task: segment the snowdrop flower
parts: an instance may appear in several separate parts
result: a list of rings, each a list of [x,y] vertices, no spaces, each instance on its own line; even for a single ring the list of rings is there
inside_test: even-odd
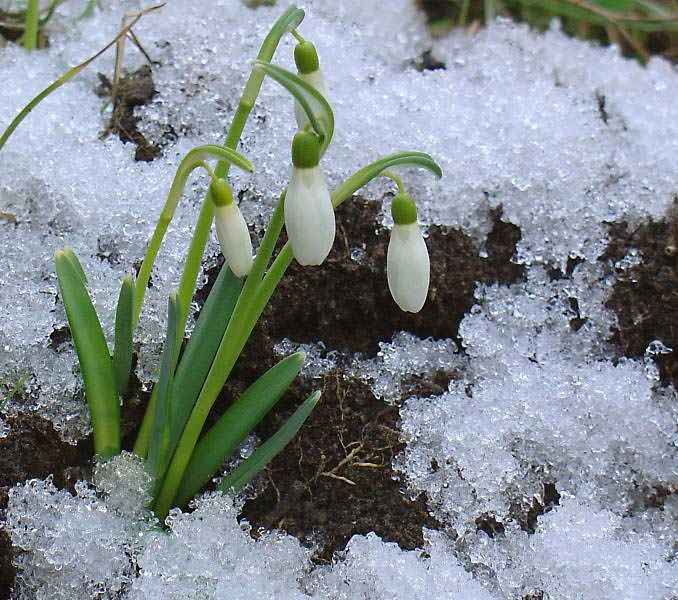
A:
[[[220,246],[226,261],[233,273],[238,277],[242,277],[248,274],[252,266],[253,261],[251,240],[247,225],[237,205],[233,200],[231,189],[227,182],[222,179],[214,178],[210,188],[212,198],[215,205],[215,226]]]
[[[311,42],[303,41],[295,46],[294,53],[295,62],[300,78],[313,87],[327,99],[327,90],[323,75],[320,69],[318,57],[315,47]],[[305,129],[309,124],[309,120],[305,112],[298,102],[295,102],[295,115],[299,130]]]
[[[404,311],[416,313],[421,310],[426,300],[428,292],[430,275],[430,265],[428,252],[424,239],[417,221],[417,212],[415,203],[407,194],[400,192],[394,198],[391,208],[394,224],[391,234],[387,254],[387,276],[389,288],[393,298],[400,308]]]
[[[313,132],[303,131],[294,136],[292,147],[292,156],[293,168],[284,203],[285,225],[295,258],[300,265],[319,265],[325,260],[333,245],[336,225],[334,211],[329,191],[323,175],[318,166],[320,154],[320,143],[317,136]]]

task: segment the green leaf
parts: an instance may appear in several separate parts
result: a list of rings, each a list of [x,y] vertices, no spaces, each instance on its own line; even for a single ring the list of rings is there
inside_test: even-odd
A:
[[[70,262],[81,278],[82,281],[85,286],[88,284],[88,280],[84,270],[79,260],[72,250],[68,246],[62,250],[67,260]]]
[[[69,256],[73,253],[68,251],[58,251],[55,255],[55,264],[60,290],[75,348],[78,356],[94,433],[94,441],[95,453],[105,460],[120,452],[120,409],[113,368],[105,338],[98,318],[82,279],[82,272],[77,269]]]
[[[227,410],[210,430],[201,438],[194,451],[179,488],[175,500],[176,505],[183,506],[205,485],[237,447],[278,401],[298,374],[306,356],[300,352],[286,357],[265,373],[242,394]]]
[[[149,472],[156,480],[156,486],[159,485],[171,455],[169,448],[170,436],[173,415],[172,396],[175,370],[183,334],[178,328],[179,317],[181,313],[177,292],[173,292],[169,297],[167,331],[161,362],[159,379],[157,384],[158,390],[147,462],[147,468]]]
[[[129,31],[138,21],[144,15],[159,8],[164,5],[160,5],[150,7],[138,13],[128,24],[124,26],[106,46],[84,61],[68,70],[49,85],[26,104],[8,126],[0,137],[0,150],[3,147],[14,131],[18,126],[40,102],[79,73],[97,58],[118,42],[118,40],[125,36]]]
[[[390,155],[376,161],[364,167],[355,173],[339,186],[331,195],[334,207],[337,206],[350,197],[359,189],[375,178],[381,175],[383,171],[395,166],[418,167],[428,170],[439,178],[442,177],[442,171],[435,161],[428,154],[420,152],[398,152]]]
[[[334,128],[334,116],[331,108],[324,96],[313,87],[294,74],[282,68],[263,61],[255,61],[257,66],[291,93],[299,103],[307,115],[312,126],[321,139],[321,154],[323,154],[329,145],[333,136]]]
[[[126,275],[122,281],[116,310],[114,351],[112,359],[118,393],[122,396],[126,393],[130,376],[133,353],[133,339],[134,283],[131,275]]]
[[[258,473],[289,443],[299,430],[316,405],[321,395],[321,391],[316,391],[307,398],[304,402],[276,433],[257,449],[254,453],[223,479],[218,488],[222,492],[232,491],[236,492],[241,489]]]
[[[170,442],[170,451],[173,452],[206,378],[241,291],[242,281],[234,275],[228,266],[224,264],[201,311],[194,329],[177,369],[175,378],[174,407],[174,419]]]

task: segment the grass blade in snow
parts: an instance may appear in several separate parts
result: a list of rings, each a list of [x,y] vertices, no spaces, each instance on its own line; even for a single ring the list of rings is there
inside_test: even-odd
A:
[[[64,73],[27,103],[24,107],[8,126],[0,137],[0,150],[4,145],[17,127],[40,102],[79,73],[116,43],[120,39],[127,34],[130,29],[135,25],[142,16],[165,5],[163,4],[157,6],[153,6],[146,9],[137,14],[126,26],[121,29],[113,39],[106,46],[84,61]]]
[[[296,434],[312,411],[320,398],[321,392],[316,391],[304,401],[304,402],[276,433],[272,436],[238,467],[221,481],[218,489],[223,492],[232,490],[236,492],[240,490],[276,456],[291,440]]]
[[[204,382],[229,321],[242,287],[242,281],[233,275],[228,266],[224,264],[204,306],[176,371],[175,382],[175,392],[173,396],[173,421],[170,443],[171,452],[173,451]]]
[[[174,379],[174,374],[183,332],[178,331],[180,309],[177,292],[173,292],[170,296],[168,304],[168,314],[167,333],[161,361],[160,374],[157,385],[158,389],[148,454],[147,465],[149,471],[156,480],[155,485],[159,484],[169,459],[169,445],[172,416],[172,391]]]
[[[196,447],[177,493],[176,504],[182,506],[196,494],[210,479],[255,426],[261,421],[282,396],[299,372],[305,357],[303,353],[299,352],[283,359],[265,373],[242,394],[228,409],[217,422],[202,438]]]
[[[130,375],[133,351],[133,337],[134,285],[131,275],[126,275],[122,281],[116,312],[115,329],[115,341],[113,359],[113,365],[118,393],[122,396],[127,391]]]
[[[61,294],[68,320],[71,333],[78,357],[85,387],[85,391],[93,427],[95,452],[102,458],[106,459],[118,453],[120,449],[119,416],[120,410],[113,368],[105,338],[97,315],[83,281],[82,274],[74,264],[71,251],[58,251],[55,255],[55,263]]]

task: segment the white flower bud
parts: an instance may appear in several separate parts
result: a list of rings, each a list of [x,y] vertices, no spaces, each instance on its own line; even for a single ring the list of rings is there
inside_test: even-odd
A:
[[[302,265],[319,265],[325,260],[333,245],[336,229],[334,210],[328,188],[323,175],[318,166],[303,168],[294,166],[284,202],[285,224],[287,233],[296,261]]]
[[[252,266],[253,261],[251,240],[247,225],[237,205],[233,199],[227,184],[222,180],[214,180],[212,187],[212,195],[215,202],[215,226],[220,246],[226,261],[233,273],[238,277],[242,277],[248,274]]]
[[[430,262],[427,248],[417,221],[406,224],[394,224],[389,243],[387,255],[387,274],[389,289],[394,300],[403,311],[418,313],[422,308],[426,300],[428,293],[430,274]]]

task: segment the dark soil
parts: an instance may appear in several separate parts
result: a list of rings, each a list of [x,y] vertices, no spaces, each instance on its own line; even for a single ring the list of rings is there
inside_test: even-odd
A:
[[[618,347],[621,355],[628,357],[643,357],[650,342],[658,340],[675,351],[654,355],[663,383],[678,386],[678,210],[674,209],[668,214],[666,219],[658,221],[651,220],[632,228],[626,222],[610,225],[610,242],[603,260],[609,261],[611,268],[633,248],[638,249],[641,259],[640,263],[625,271],[620,271],[607,305],[618,317],[618,326],[612,333],[612,340]]]
[[[481,258],[470,237],[458,230],[443,226],[430,226],[427,242],[431,264],[431,283],[428,299],[422,311],[416,315],[402,312],[391,298],[386,277],[386,254],[389,237],[388,230],[378,225],[381,203],[357,198],[342,205],[337,211],[337,238],[328,259],[319,267],[301,267],[293,262],[264,315],[269,335],[274,339],[288,338],[297,342],[323,341],[330,349],[377,354],[380,341],[389,341],[397,331],[410,331],[422,337],[457,338],[459,324],[474,302],[473,292],[477,283],[511,283],[523,278],[523,267],[511,262],[521,232],[513,225],[502,222],[500,209],[493,212],[494,226],[486,242],[487,258]],[[351,259],[351,251],[364,244],[364,256],[358,261]]]
[[[402,494],[391,465],[392,459],[402,448],[398,427],[398,410],[376,399],[364,383],[333,373],[313,383],[312,387],[323,391],[321,401],[297,437],[271,465],[266,473],[267,481],[265,491],[246,503],[242,515],[256,528],[281,529],[308,543],[318,541],[320,549],[314,558],[319,561],[330,561],[334,550],[343,549],[353,534],[366,534],[372,530],[388,541],[397,542],[402,548],[411,549],[423,546],[422,527],[438,528],[436,521],[428,514],[424,494],[412,501]],[[300,397],[312,390],[309,386],[302,389],[260,427],[262,437],[272,434],[292,412]]]
[[[102,135],[116,134],[122,142],[130,142],[136,145],[135,160],[149,162],[155,159],[160,153],[160,147],[148,141],[138,129],[138,119],[134,114],[135,107],[150,103],[157,92],[154,86],[151,69],[147,64],[133,72],[123,75],[115,86],[105,75],[99,73],[100,85],[97,90],[97,94],[110,100],[113,104],[113,108],[108,126]]]

